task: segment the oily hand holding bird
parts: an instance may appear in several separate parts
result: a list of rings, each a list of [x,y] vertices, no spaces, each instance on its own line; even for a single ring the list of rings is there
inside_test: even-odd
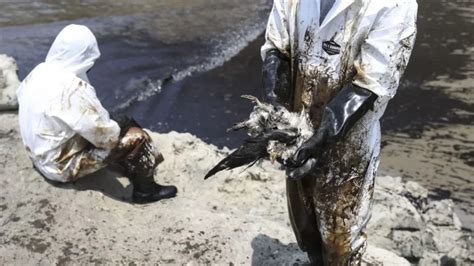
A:
[[[277,161],[286,166],[291,166],[292,157],[301,145],[313,135],[314,131],[311,121],[307,112],[303,111],[299,113],[290,112],[284,106],[277,106],[259,101],[256,97],[247,95],[241,96],[255,103],[254,109],[248,120],[236,124],[227,131],[234,131],[243,129],[247,130],[249,138],[245,140],[244,144],[221,161],[205,175],[205,179],[210,177],[223,170],[228,170],[245,165],[251,166],[261,159],[269,157],[273,161]],[[309,164],[313,164],[312,159]]]

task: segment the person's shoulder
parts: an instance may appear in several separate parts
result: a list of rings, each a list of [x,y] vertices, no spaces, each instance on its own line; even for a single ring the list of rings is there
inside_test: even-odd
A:
[[[33,69],[25,78],[22,82],[23,85],[38,87],[38,89],[48,89],[50,92],[52,87],[53,88],[64,84],[72,81],[75,76],[59,68],[53,67],[48,64],[42,63],[33,68]]]
[[[412,8],[417,6],[417,0],[385,0],[379,2],[384,2],[389,8],[393,8],[408,9]]]
[[[58,82],[62,82],[67,81],[71,82],[76,76],[72,73],[54,65],[46,63],[41,63],[34,68],[30,74],[34,74],[35,76],[39,76],[43,78],[44,79],[48,79],[51,83]]]
[[[370,9],[374,9],[383,10],[399,8],[403,9],[408,8],[417,7],[417,0],[382,0],[384,1],[376,0],[367,0],[366,3]]]
[[[410,8],[417,7],[418,5],[417,0],[392,0],[388,2],[393,2],[393,8]]]
[[[97,97],[95,89],[91,84],[84,80],[74,75],[73,74],[73,78],[69,81],[68,91],[69,90],[73,93],[77,93],[83,96],[84,97],[95,98]]]
[[[386,0],[382,1],[378,0],[367,0],[366,2],[369,13],[380,14],[386,14],[390,13],[395,14],[400,14],[400,15],[412,13],[417,11],[418,7],[417,0]]]
[[[74,75],[73,74],[70,81],[72,86],[79,88],[87,88],[92,86],[89,83]]]

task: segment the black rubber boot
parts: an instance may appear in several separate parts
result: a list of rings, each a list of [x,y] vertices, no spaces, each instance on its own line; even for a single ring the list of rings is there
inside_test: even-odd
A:
[[[307,253],[308,257],[310,262],[309,265],[314,266],[324,266],[324,263],[321,254],[317,255],[311,253]]]
[[[133,185],[133,191],[132,202],[139,204],[144,204],[158,201],[164,199],[172,198],[176,196],[177,192],[177,188],[174,186],[163,186],[158,184],[154,181],[153,176],[148,177],[136,177],[130,178]]]

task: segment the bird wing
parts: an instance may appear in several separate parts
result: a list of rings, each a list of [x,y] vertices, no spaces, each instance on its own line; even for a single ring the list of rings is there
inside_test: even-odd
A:
[[[214,167],[207,173],[204,179],[208,178],[223,170],[228,170],[253,163],[254,163],[268,155],[267,148],[268,140],[261,138],[251,138],[246,140],[244,144],[235,151],[226,157],[222,160]]]
[[[226,157],[222,160],[206,174],[204,179],[208,179],[210,177],[223,170],[228,170],[239,167],[245,165],[250,165],[249,167],[256,163],[259,160],[264,158],[268,156],[267,147],[269,140],[276,140],[281,142],[286,143],[295,139],[297,137],[277,130],[262,135],[257,137],[248,138],[238,149]]]

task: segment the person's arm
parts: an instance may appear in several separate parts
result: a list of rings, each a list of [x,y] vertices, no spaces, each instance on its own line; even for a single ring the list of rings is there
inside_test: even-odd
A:
[[[288,107],[291,100],[291,74],[290,51],[290,41],[288,25],[288,17],[290,5],[286,0],[275,0],[269,18],[265,34],[266,42],[262,47],[261,52],[263,62],[262,73],[262,77],[265,100],[275,104],[280,104]]]
[[[406,67],[413,48],[416,32],[416,23],[417,5],[415,1],[407,0],[405,6],[400,5],[381,14],[361,47],[361,53],[355,61],[355,67],[358,73],[352,83],[345,86],[326,107],[323,113],[320,127],[316,133],[298,149],[294,156],[292,164],[300,167],[288,174],[290,178],[298,179],[304,176],[316,166],[315,161],[320,155],[326,145],[344,138],[356,123],[372,108],[384,108],[389,99],[395,95],[400,79]]]
[[[59,104],[60,106],[56,107],[53,116],[65,123],[74,131],[96,147],[103,149],[111,150],[117,146],[119,139],[120,129],[117,123],[109,118],[109,114],[101,104],[96,95],[94,88],[83,81],[76,79],[73,83],[71,88],[64,93]]]
[[[401,78],[406,68],[414,46],[417,30],[416,26],[418,5],[415,0],[403,0],[393,8],[386,11],[379,15],[364,43],[362,44],[360,53],[354,62],[354,65],[357,72],[353,82],[357,86],[364,88],[378,95],[378,99],[375,104],[376,109],[380,106],[385,106],[391,98],[395,96]]]

